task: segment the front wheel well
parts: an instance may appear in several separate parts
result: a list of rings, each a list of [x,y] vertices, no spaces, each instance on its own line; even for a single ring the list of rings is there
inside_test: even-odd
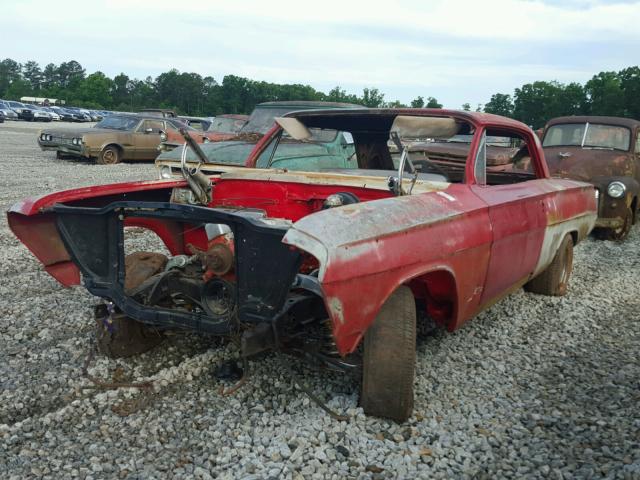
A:
[[[568,233],[572,236],[571,237],[573,242],[573,245],[575,245],[577,244],[579,239],[578,232],[576,231],[572,231]]]
[[[438,324],[450,327],[455,319],[457,311],[457,301],[458,295],[456,282],[452,273],[445,269],[439,269],[425,273],[411,279],[407,284],[411,289],[415,298],[419,305],[423,303],[424,312]]]
[[[103,145],[101,149],[101,151],[109,147],[115,147],[120,153],[120,154],[124,153],[124,150],[122,146],[116,143],[108,143],[110,144]]]

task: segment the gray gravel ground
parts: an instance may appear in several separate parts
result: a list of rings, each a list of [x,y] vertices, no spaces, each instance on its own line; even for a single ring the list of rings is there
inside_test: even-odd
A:
[[[81,374],[92,331],[92,306],[98,301],[79,287],[66,290],[56,283],[13,235],[1,220],[0,295],[0,478],[337,478],[640,478],[640,273],[640,226],[624,244],[588,239],[576,249],[574,274],[569,294],[561,299],[539,296],[518,291],[453,334],[439,331],[419,339],[415,415],[404,425],[365,417],[357,405],[357,381],[346,376],[317,372],[275,355],[253,364],[251,382],[233,396],[222,397],[210,368],[235,354],[234,347],[194,335],[174,335],[151,352],[122,362],[97,356],[89,372],[104,379],[154,382],[153,394],[133,389],[98,391]],[[65,160],[40,151],[35,142],[38,125],[15,122],[0,124],[0,201],[4,209],[26,196],[79,186],[156,177],[154,166],[147,164],[100,166]],[[333,408],[352,417],[344,423],[332,419],[291,384],[290,369]]]

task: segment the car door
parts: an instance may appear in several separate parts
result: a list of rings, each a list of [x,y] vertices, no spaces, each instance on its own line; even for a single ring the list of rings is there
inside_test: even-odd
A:
[[[488,206],[493,238],[487,274],[480,304],[491,303],[515,287],[519,286],[531,276],[537,264],[543,243],[547,219],[545,211],[545,190],[540,182],[544,182],[544,173],[534,139],[526,132],[506,132],[502,129],[501,134],[508,134],[521,141],[526,155],[531,153],[525,170],[519,171],[512,165],[505,173],[504,165],[494,169],[487,165],[487,131],[485,130],[476,153],[472,191]],[[530,149],[525,145],[533,145]],[[515,183],[500,183],[515,181]]]
[[[160,133],[165,127],[162,119],[144,119],[139,125],[133,134],[134,154],[135,158],[139,160],[154,160],[158,154],[158,150],[157,148],[160,142]]]

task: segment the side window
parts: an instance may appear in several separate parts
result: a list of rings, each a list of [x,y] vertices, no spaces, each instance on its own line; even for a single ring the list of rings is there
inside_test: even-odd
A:
[[[147,133],[150,128],[151,132],[149,133],[157,133],[159,134],[161,130],[163,130],[164,126],[161,120],[155,121],[157,120],[144,120],[138,129],[138,132]]]
[[[640,129],[639,129],[637,134],[637,138],[636,142],[635,151],[636,154],[640,155]]]
[[[478,185],[486,185],[486,153],[487,145],[486,147],[487,136],[485,131],[482,135],[476,156],[475,160],[474,171],[475,178]]]
[[[497,185],[519,183],[537,178],[535,160],[532,156],[525,136],[517,132],[513,132],[488,128],[484,133],[476,157],[475,170],[476,182],[481,185]]]

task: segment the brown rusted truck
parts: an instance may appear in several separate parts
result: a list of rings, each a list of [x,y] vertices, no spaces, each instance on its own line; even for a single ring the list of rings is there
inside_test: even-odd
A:
[[[545,126],[542,142],[549,170],[551,175],[591,182],[596,187],[598,194],[598,218],[596,224],[596,232],[602,237],[615,240],[622,240],[627,237],[638,216],[640,189],[640,121],[626,118],[599,116],[568,116],[551,119]]]

